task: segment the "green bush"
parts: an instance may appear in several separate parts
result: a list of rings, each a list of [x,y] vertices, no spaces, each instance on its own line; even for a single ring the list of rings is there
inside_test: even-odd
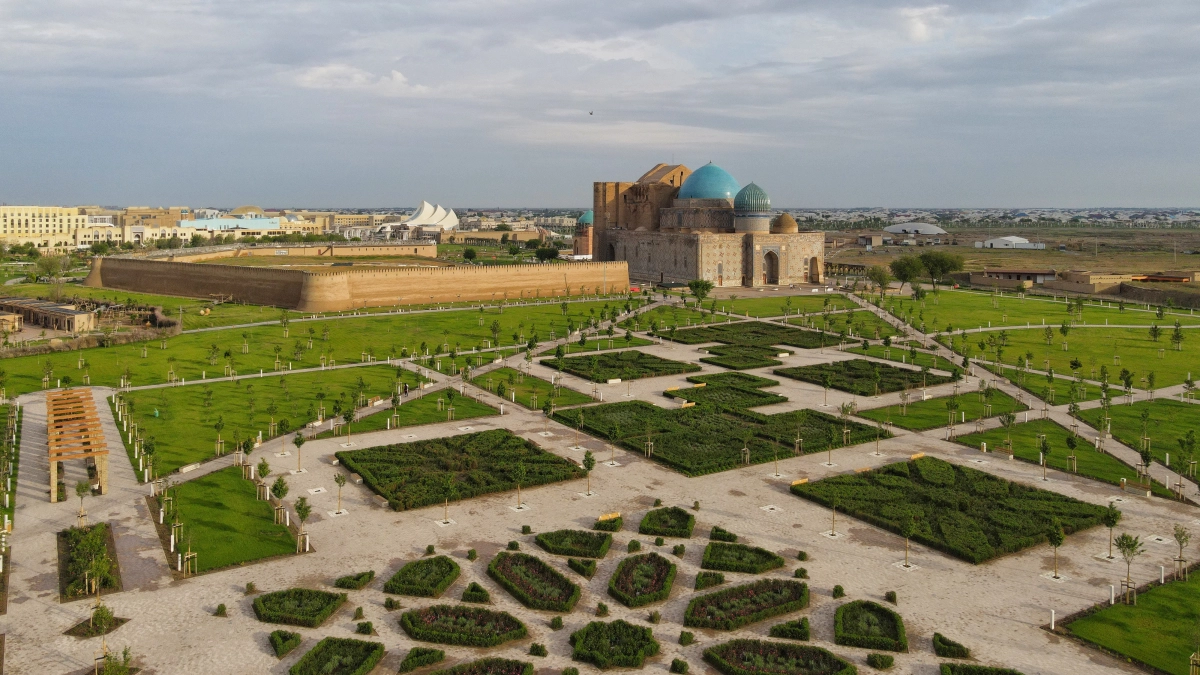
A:
[[[856,675],[856,667],[822,648],[801,644],[738,639],[707,649],[704,653],[704,659],[724,675],[761,675],[766,672],[794,675]],[[772,668],[767,672],[758,664],[771,664]]]
[[[550,622],[550,626],[552,630],[561,630],[564,626],[563,621],[561,616],[554,616]]]
[[[872,667],[878,669],[883,670],[891,668],[894,663],[894,657],[890,655],[886,655],[877,653],[872,653],[867,655],[867,664]]]
[[[609,614],[609,608],[605,603],[601,602],[597,604],[596,615],[598,617],[607,617]]]
[[[676,544],[672,550],[673,554],[679,557],[683,557],[686,549],[684,544]]]
[[[700,367],[689,363],[673,361],[635,350],[629,350],[562,358],[545,358],[539,362],[548,367],[575,375],[594,382],[605,382],[611,379],[631,380],[700,371]]]
[[[433,555],[435,552],[435,546],[431,544],[426,546],[425,553],[427,555]]]
[[[120,579],[115,561],[115,551],[109,547],[110,531],[107,523],[101,522],[84,528],[72,527],[58,533],[60,550],[65,551],[65,564],[60,571],[60,592],[64,599],[71,599],[86,596],[89,592],[85,577],[91,582],[90,567],[93,559],[108,559],[111,563],[108,571],[100,577],[101,590],[116,590],[120,588]]]
[[[488,574],[525,606],[534,609],[568,612],[574,607],[581,594],[580,587],[570,581],[539,558],[527,554],[500,552],[488,566]]]
[[[765,579],[753,583],[729,588],[691,599],[685,611],[684,625],[689,627],[712,628],[732,630],[751,623],[802,609],[809,605],[809,590],[806,583],[788,580]]]
[[[562,675],[579,675],[579,671],[578,668],[573,667],[569,667],[562,670]]]
[[[520,551],[520,544],[516,540],[508,542],[507,550],[512,551]]]
[[[369,642],[353,639],[326,637],[289,669],[289,675],[322,675],[334,673],[338,675],[366,675],[377,665],[384,655],[384,647],[381,643]]]
[[[220,617],[227,617],[227,610],[226,605],[222,603],[217,606],[213,616]]]
[[[359,620],[364,618],[363,608],[360,606],[356,607],[353,618],[353,620]]]
[[[568,561],[568,567],[576,572],[589,579],[593,577],[596,571],[597,561],[593,559],[582,559],[570,558]]]
[[[608,593],[628,607],[637,607],[667,599],[670,593],[677,568],[665,558],[653,552],[645,554],[627,557],[621,561],[609,582]]]
[[[767,550],[757,547],[751,547],[744,545],[714,541],[707,545],[704,552],[701,567],[705,569],[749,573],[760,573],[783,566],[784,562],[783,558]]]
[[[552,532],[538,534],[535,538],[535,542],[541,547],[552,554],[585,558],[603,558],[607,553],[612,542],[611,533],[565,529]]]
[[[835,613],[835,644],[889,651],[906,652],[908,648],[903,621],[897,613],[874,602],[863,600],[859,600],[844,604],[838,607]]]
[[[952,640],[939,633],[935,632],[932,639],[934,650],[937,656],[948,658],[970,658],[970,650],[963,645]]]
[[[469,549],[467,553],[467,559],[470,561],[474,561],[479,557],[475,549]]]
[[[532,532],[531,527],[532,526],[526,525],[522,525],[522,526],[521,530],[522,534],[529,534]]]
[[[356,624],[356,633],[366,635],[372,635],[374,631],[372,622],[368,621],[363,621]]]
[[[676,674],[685,675],[688,671],[688,663],[685,661],[677,658],[672,660],[669,671]]]
[[[487,658],[477,661],[461,664],[448,669],[435,671],[429,675],[533,675],[534,671],[532,664],[525,662],[496,658]]]
[[[412,639],[435,643],[479,647],[492,647],[508,641],[523,638],[527,635],[526,627],[517,619],[506,613],[480,608],[464,606],[438,605],[421,609],[411,610],[401,615],[400,625]]]
[[[897,604],[898,598],[896,591],[887,591],[885,594],[885,600],[893,604]]]
[[[623,518],[620,516],[606,520],[597,520],[592,529],[599,531],[614,532],[621,531],[623,524]]]
[[[640,542],[636,540],[631,540],[627,546],[627,552],[634,553],[640,551],[641,547]]]
[[[719,324],[694,328],[678,329],[673,337],[668,336],[664,330],[660,330],[661,337],[685,344],[699,344],[709,342],[718,342],[729,345],[768,347],[776,345],[786,345],[806,349],[814,349],[823,345],[830,346],[838,343],[840,337],[831,333],[807,330],[773,323],[754,321],[742,321],[735,323]],[[719,378],[713,375],[688,377],[690,381],[714,383],[718,382],[737,383],[737,380]],[[749,376],[760,380],[773,381],[755,376]],[[755,384],[754,386],[772,386],[768,384]]]
[[[654,542],[655,546],[663,546],[665,542],[664,538],[662,537],[656,537]]]
[[[538,643],[531,643],[528,654],[532,656],[544,657],[548,655],[548,651],[544,644]]]
[[[366,572],[339,577],[334,583],[335,587],[346,589],[359,590],[363,588],[374,579],[375,575],[374,569]]]
[[[798,552],[797,559],[800,561],[808,561],[808,555],[806,551],[802,550]]]
[[[282,630],[275,630],[269,634],[269,641],[277,657],[282,658],[302,643],[302,636],[298,633]]]
[[[703,590],[707,588],[725,583],[724,575],[719,572],[710,572],[702,571],[697,574],[694,590]]]
[[[718,526],[714,526],[710,532],[710,539],[712,540],[731,543],[737,542],[738,536]]]
[[[422,597],[439,597],[460,575],[460,568],[454,561],[445,555],[408,562],[386,582],[383,588],[384,592],[389,593]]]
[[[685,646],[692,645],[695,641],[694,634],[688,631],[683,631],[680,633],[679,644]]]
[[[490,594],[487,589],[483,587],[478,583],[473,581],[464,590],[461,597],[463,602],[480,603],[486,603],[490,602]]]
[[[577,660],[591,663],[602,669],[613,667],[640,668],[644,665],[645,659],[658,653],[659,645],[653,637],[650,629],[633,625],[620,619],[609,623],[595,621],[572,634],[569,641],[573,649],[572,657]]]
[[[656,610],[649,613],[648,620],[651,624],[657,624],[661,622],[661,613]]]
[[[253,605],[256,616],[260,621],[311,627],[318,626],[337,610],[347,599],[346,593],[339,594],[316,590],[295,588],[261,595],[255,598]]]
[[[695,523],[695,517],[680,507],[667,507],[650,511],[643,518],[639,526],[639,533],[645,535],[656,535],[686,538],[691,536]]]
[[[872,396],[876,394],[875,374],[879,374],[878,393],[887,393],[899,391],[921,385],[923,378],[923,372],[880,363],[865,359],[852,359],[790,368],[774,369],[773,374],[823,386],[824,376],[829,374],[832,388],[863,396]],[[925,386],[934,386],[954,381],[954,377],[924,373]]]
[[[801,567],[794,570],[794,578],[801,579],[808,579],[809,577],[808,572],[806,568]]]
[[[810,627],[808,617],[803,617],[799,619],[779,624],[772,626],[769,631],[769,636],[772,637],[806,641],[810,639]]]
[[[835,585],[832,590],[832,597],[836,599],[844,597],[845,593],[844,588],[840,585]]]
[[[952,663],[954,664],[941,664],[940,669],[940,675],[1024,675],[1019,671],[1012,669],[991,667],[968,664]]]
[[[405,673],[413,670],[440,662],[445,659],[445,654],[443,650],[421,647],[413,647],[409,651],[401,663],[398,669],[398,673]]]
[[[398,609],[402,607],[401,603],[393,598],[389,597],[385,599],[384,605],[386,610],[390,611]]]

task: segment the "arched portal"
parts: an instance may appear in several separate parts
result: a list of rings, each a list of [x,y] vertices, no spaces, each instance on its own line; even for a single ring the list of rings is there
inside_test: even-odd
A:
[[[764,255],[763,262],[763,283],[769,285],[779,284],[779,259],[777,254],[773,251],[769,251]]]
[[[819,264],[819,257],[814,256],[810,260],[809,266],[810,266],[808,278],[810,283],[820,283],[821,277],[821,270]]]
[[[615,245],[610,243],[608,246],[608,252],[607,261],[615,261],[617,260],[616,256],[616,252]]]

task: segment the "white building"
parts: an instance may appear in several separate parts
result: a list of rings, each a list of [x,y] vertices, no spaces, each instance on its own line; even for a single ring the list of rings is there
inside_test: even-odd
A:
[[[433,229],[448,230],[456,228],[459,223],[459,219],[453,210],[448,210],[439,205],[433,205],[423,200],[420,206],[403,224],[410,228],[419,227],[426,229]]]
[[[1016,236],[1005,236],[1003,237],[989,239],[982,242],[975,242],[975,248],[1017,249],[1030,249],[1041,250],[1045,248],[1045,243],[1031,243],[1027,239]]]

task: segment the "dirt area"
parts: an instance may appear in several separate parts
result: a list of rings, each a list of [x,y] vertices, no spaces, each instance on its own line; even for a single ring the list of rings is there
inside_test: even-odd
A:
[[[341,256],[335,257],[265,256],[245,256],[234,258],[221,258],[196,262],[197,264],[230,265],[260,267],[300,268],[342,266],[348,265],[359,266],[409,266],[413,265],[432,266],[451,266],[449,262],[432,258],[391,256],[365,256],[359,257]]]

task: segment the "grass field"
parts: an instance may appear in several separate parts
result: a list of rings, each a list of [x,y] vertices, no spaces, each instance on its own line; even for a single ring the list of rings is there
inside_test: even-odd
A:
[[[1193,635],[1200,618],[1200,575],[1193,575],[1188,581],[1168,583],[1138,595],[1136,605],[1115,604],[1067,624],[1066,628],[1076,636],[1174,675],[1187,675],[1189,671],[1188,660],[1194,649]]]
[[[456,395],[450,402],[444,389],[404,401],[397,409],[393,410],[390,405],[380,406],[376,411],[364,410],[365,417],[355,421],[350,430],[352,438],[357,434],[394,428],[408,427],[449,421],[446,406],[454,406],[454,420],[465,420],[498,414],[495,408],[467,396]],[[309,440],[316,440],[335,437],[331,430],[327,429],[313,436]],[[342,438],[346,436],[345,426],[338,428],[337,436]],[[443,408],[439,410],[437,400],[443,398]]]
[[[1158,462],[1165,463],[1166,453],[1171,453],[1174,467],[1178,468],[1182,457],[1178,439],[1184,438],[1189,430],[1200,432],[1200,405],[1187,403],[1165,398],[1157,398],[1152,401],[1140,401],[1131,406],[1113,404],[1110,409],[1111,431],[1114,438],[1135,450],[1139,448],[1143,430],[1141,418],[1143,411],[1149,410],[1151,415],[1146,429],[1151,439],[1151,453]],[[1098,430],[1102,426],[1103,410],[1096,408],[1081,411],[1080,418]],[[1200,459],[1194,456],[1190,459]]]
[[[913,356],[913,352],[908,348],[897,345],[886,347],[882,345],[871,345],[865,350],[860,346],[850,348],[846,351],[905,364],[914,363],[920,367],[929,367],[949,371],[957,365],[931,353],[917,348],[915,360]]]
[[[910,430],[918,431],[947,426],[949,414],[946,404],[952,397],[941,397],[910,402],[907,407],[907,414],[901,414],[901,409],[899,405],[860,411],[857,416],[881,422],[890,419],[895,426]],[[955,415],[960,425],[964,414],[968,424],[985,414],[986,401],[975,391],[965,391],[957,397],[960,405]],[[1027,408],[1002,391],[993,388],[992,408],[991,415],[995,416],[1008,412],[1023,411]]]
[[[837,294],[805,294],[801,295],[729,299],[710,298],[705,300],[704,305],[706,309],[713,307],[719,312],[727,312],[742,316],[748,314],[754,318],[765,318],[804,313],[818,313],[827,307],[831,312],[857,306],[845,297]]]
[[[1030,372],[1022,374],[1015,367],[1000,368],[1001,376],[1019,388],[1046,401],[1048,396],[1052,405],[1061,405],[1068,404],[1073,393],[1077,402],[1096,400],[1101,396],[1100,387],[1087,382],[1079,383],[1056,376],[1051,383],[1044,374]],[[997,373],[992,363],[978,364],[984,371]],[[1109,391],[1115,395],[1116,389],[1114,388]]]
[[[229,467],[195,479],[180,483],[174,488],[179,517],[184,526],[181,539],[185,551],[190,541],[191,550],[198,553],[197,559],[199,572],[253,561],[268,557],[295,553],[296,544],[290,532],[283,526],[274,524],[273,508],[268,501],[257,501],[254,483],[242,478],[240,467]]]
[[[787,321],[792,324],[820,328],[836,333],[844,329],[854,337],[859,338],[865,337],[873,340],[900,335],[900,331],[870,311],[861,310],[849,312],[804,318],[792,318]]]
[[[1012,432],[1013,453],[1016,458],[1038,464],[1040,453],[1037,436],[1044,433],[1052,449],[1046,466],[1061,471],[1070,473],[1069,451],[1066,441],[1071,431],[1049,420],[1038,419],[1014,425]],[[1080,437],[1075,452],[1079,474],[1097,480],[1119,486],[1121,477],[1134,484],[1138,483],[1137,474],[1134,469],[1108,454],[1097,451],[1088,438]],[[981,442],[987,442],[989,450],[1003,448],[1008,437],[1008,432],[1001,427],[980,433],[960,436],[956,439],[963,444],[978,449]],[[1154,482],[1151,487],[1156,495],[1172,498],[1172,493],[1160,484]]]
[[[634,336],[632,340],[626,341],[624,331],[617,330],[612,337],[596,337],[588,338],[585,345],[581,347],[577,341],[572,341],[564,345],[564,351],[566,355],[581,354],[606,350],[645,346],[655,344],[651,340]],[[556,348],[550,348],[538,352],[536,356],[549,356],[555,353]]]
[[[553,396],[553,388],[550,382],[530,375],[522,375],[515,369],[504,367],[477,377],[472,380],[472,384],[495,393],[528,409],[540,409],[549,401],[557,407],[576,405],[593,402],[593,397],[565,387],[559,387],[557,396]],[[506,391],[499,393],[499,386],[503,386]],[[536,405],[533,405],[532,397],[536,397]]]

